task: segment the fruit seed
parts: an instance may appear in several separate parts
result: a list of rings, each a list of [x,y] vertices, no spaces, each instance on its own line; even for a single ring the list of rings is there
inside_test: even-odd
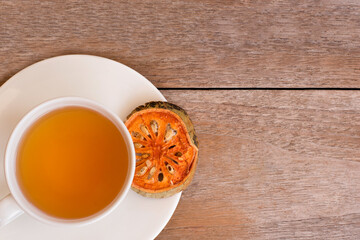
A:
[[[137,174],[137,176],[141,176],[145,174],[148,168],[149,167],[144,166],[144,168],[143,166]]]

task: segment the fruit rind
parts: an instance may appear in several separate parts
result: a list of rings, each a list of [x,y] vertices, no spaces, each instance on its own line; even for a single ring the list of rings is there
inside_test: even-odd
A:
[[[183,183],[178,186],[166,191],[156,191],[148,189],[144,189],[140,187],[136,186],[137,187],[132,186],[132,190],[133,190],[141,195],[146,197],[157,198],[164,198],[169,197],[177,193],[182,191],[187,188],[187,187],[191,182],[194,176],[196,170],[198,159],[198,143],[194,127],[191,120],[185,110],[174,104],[166,102],[158,101],[152,101],[140,106],[136,108],[128,115],[127,120],[133,115],[139,112],[144,110],[155,109],[164,109],[169,110],[176,114],[183,122],[185,126],[190,139],[192,143],[196,149],[196,154],[194,158],[190,172],[186,177]]]

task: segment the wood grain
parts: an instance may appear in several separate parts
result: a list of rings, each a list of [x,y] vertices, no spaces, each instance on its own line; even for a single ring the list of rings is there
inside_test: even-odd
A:
[[[360,2],[355,0],[273,1],[241,1],[199,0],[193,1],[183,0],[167,1],[163,0],[105,1],[101,0],[81,1],[75,0],[33,1],[5,0],[0,2],[0,83],[4,81],[23,68],[37,61],[57,55],[78,53],[99,55],[119,61],[142,73],[158,87],[164,88],[193,87],[215,88],[226,87],[325,87],[360,88]]]
[[[160,88],[352,88],[360,88],[360,2],[355,0],[273,1],[161,0],[105,1],[95,0],[41,1],[3,0],[0,4],[0,85],[24,67],[49,57],[66,54],[93,54],[113,59],[134,68]],[[193,118],[200,141],[200,163],[192,185],[185,191],[173,218],[157,239],[356,239],[360,238],[360,91],[176,91],[164,90],[164,95],[170,101],[184,107]]]
[[[192,185],[185,191],[174,216],[157,239],[342,239],[360,239],[360,91],[162,91],[168,100],[185,108],[194,122],[200,142],[200,151],[199,166]]]

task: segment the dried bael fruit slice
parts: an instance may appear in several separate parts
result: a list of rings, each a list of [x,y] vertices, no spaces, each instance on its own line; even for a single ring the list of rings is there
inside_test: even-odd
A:
[[[198,145],[193,124],[185,111],[181,108],[173,104],[166,102],[150,102],[138,107],[129,115],[125,124],[131,134],[134,143],[136,154],[136,167],[134,179],[132,185],[132,189],[143,196],[158,198],[170,197],[174,194],[183,190],[188,186],[192,179],[196,168],[198,157]]]

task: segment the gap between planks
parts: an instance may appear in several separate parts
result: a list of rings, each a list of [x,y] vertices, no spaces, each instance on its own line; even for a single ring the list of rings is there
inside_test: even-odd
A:
[[[302,91],[323,90],[330,91],[328,90],[339,91],[356,91],[360,90],[360,88],[270,88],[272,87],[266,88],[261,88],[263,87],[257,88],[246,87],[242,88],[158,88],[158,90],[202,90],[209,91],[230,90],[228,91],[235,90],[274,90],[293,91],[297,91],[301,90]]]

